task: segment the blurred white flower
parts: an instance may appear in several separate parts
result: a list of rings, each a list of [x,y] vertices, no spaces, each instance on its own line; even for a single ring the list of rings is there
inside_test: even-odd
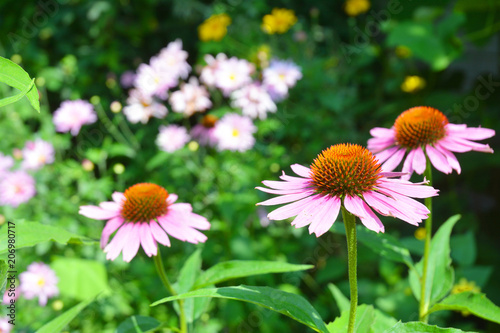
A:
[[[170,101],[173,111],[183,113],[187,116],[191,116],[194,112],[202,112],[211,107],[212,104],[209,98],[209,94],[204,86],[200,86],[196,78],[192,77],[188,83],[182,84],[180,90],[173,92],[170,97]]]
[[[123,108],[123,112],[127,118],[131,123],[136,123],[140,122],[144,124],[148,122],[151,117],[161,118],[165,117],[168,111],[166,107],[162,104],[155,101],[154,98],[144,95],[140,90],[136,89],[132,89],[127,100],[128,105]]]
[[[187,132],[186,128],[176,125],[169,125],[167,126],[160,126],[159,130],[159,134],[156,140],[156,142],[160,149],[166,152],[170,153],[180,149],[186,145],[190,138]]]
[[[34,141],[28,141],[22,151],[23,157],[23,161],[21,165],[22,169],[29,170],[36,170],[40,168],[46,164],[50,164],[54,162],[54,149],[52,144],[41,139],[37,139]]]
[[[293,87],[302,77],[301,68],[291,61],[272,60],[269,67],[263,70],[263,83],[266,89],[275,101],[280,100],[286,97],[288,93],[288,89]]]
[[[84,100],[74,100],[72,101],[68,100],[61,103],[60,107],[53,113],[53,121],[57,132],[68,132],[70,131],[73,136],[77,135],[84,124],[90,124],[97,121],[97,116],[92,105],[88,102]]]
[[[239,59],[233,56],[232,58],[222,61],[219,64],[215,73],[215,86],[223,91],[224,95],[228,96],[232,92],[251,82],[252,81],[251,76],[255,69],[254,65],[243,59]]]
[[[256,118],[265,119],[267,116],[267,112],[276,112],[277,108],[267,91],[259,84],[253,83],[233,92],[231,96],[233,100],[231,104],[234,107],[241,108],[243,114],[252,118]]]
[[[217,122],[215,126],[214,134],[217,139],[217,148],[220,150],[227,150],[244,152],[245,151],[252,148],[255,142],[253,135],[254,132],[256,132],[256,128],[249,117],[243,116],[233,113],[228,113]]]
[[[214,87],[216,84],[216,74],[218,70],[221,63],[227,60],[227,56],[223,53],[219,53],[215,58],[210,54],[205,55],[204,59],[207,64],[201,71],[200,77],[200,81],[209,87]]]
[[[57,287],[58,279],[54,271],[47,265],[41,262],[33,262],[27,268],[27,270],[19,275],[20,283],[20,290],[23,296],[27,299],[31,299],[38,297],[39,301],[39,305],[44,306],[46,305],[48,299],[59,294],[59,291]]]

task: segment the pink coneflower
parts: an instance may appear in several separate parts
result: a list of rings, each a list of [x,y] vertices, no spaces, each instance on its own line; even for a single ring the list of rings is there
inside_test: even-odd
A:
[[[434,108],[419,106],[410,109],[402,113],[396,120],[392,128],[373,128],[369,133],[375,137],[368,140],[368,149],[373,152],[382,164],[382,171],[391,171],[396,168],[407,154],[402,171],[409,174],[404,177],[408,179],[414,171],[418,174],[422,174],[426,168],[426,155],[436,169],[446,174],[450,174],[454,168],[460,174],[461,168],[453,152],[466,152],[471,150],[492,153],[493,151],[488,145],[474,142],[471,140],[481,140],[495,136],[495,130],[484,128],[469,128],[464,124],[450,124],[444,114]]]
[[[187,131],[184,127],[176,125],[169,125],[167,126],[160,126],[159,130],[159,134],[156,140],[156,142],[160,149],[166,152],[170,153],[180,149],[185,146],[185,145],[190,139],[189,135]]]
[[[0,181],[0,206],[8,205],[9,206],[16,207],[20,204],[28,201],[34,196],[36,192],[35,187],[35,181],[33,177],[23,171],[16,171],[5,174]]]
[[[239,59],[235,57],[219,62],[218,66],[215,76],[215,84],[217,88],[221,89],[226,96],[232,92],[251,82],[252,81],[251,76],[255,69],[254,65],[243,59]]]
[[[301,69],[291,61],[271,60],[270,66],[263,71],[263,83],[271,96],[275,101],[283,99],[288,93],[289,88],[291,88],[296,85],[296,82],[302,78]]]
[[[234,107],[241,108],[243,115],[255,118],[266,119],[267,115],[267,112],[276,112],[277,108],[267,91],[260,84],[250,84],[232,93],[231,97],[233,100],[231,105]]]
[[[203,116],[201,123],[194,126],[191,130],[190,134],[193,139],[197,140],[200,145],[213,147],[216,146],[218,141],[215,135],[215,126],[218,120],[217,117],[210,114]]]
[[[257,130],[250,118],[233,113],[229,113],[225,115],[216,123],[214,133],[217,140],[217,148],[220,150],[227,150],[244,152],[245,151],[252,148],[255,142],[253,134]]]
[[[128,105],[124,107],[123,111],[128,120],[132,123],[136,123],[140,122],[144,124],[148,122],[151,117],[161,118],[165,117],[168,112],[167,108],[162,104],[155,101],[154,98],[144,95],[140,90],[136,89],[132,89],[127,100]]]
[[[54,149],[51,143],[45,141],[41,139],[37,139],[34,141],[28,141],[22,151],[23,155],[23,161],[21,167],[26,170],[36,170],[40,168],[46,164],[50,164],[54,162]]]
[[[173,111],[183,113],[187,116],[190,116],[196,112],[202,112],[211,107],[212,103],[209,98],[209,94],[204,86],[200,86],[196,78],[192,77],[188,83],[181,84],[180,90],[173,92],[170,97],[170,101]]]
[[[310,168],[297,164],[291,166],[292,170],[301,177],[294,177],[283,174],[280,178],[284,181],[262,181],[269,188],[257,187],[257,189],[268,193],[281,195],[257,204],[266,205],[288,204],[268,214],[268,218],[272,220],[281,220],[297,216],[291,224],[298,228],[309,225],[309,233],[315,233],[317,238],[328,231],[335,221],[342,206],[349,212],[358,217],[367,228],[376,232],[384,232],[384,226],[371,208],[382,215],[394,217],[415,225],[428,217],[429,211],[424,205],[411,198],[424,198],[437,195],[438,191],[424,182],[420,183],[414,183],[398,179],[389,179],[403,174],[398,172],[381,172],[380,165],[374,156],[366,148],[352,144],[338,144],[326,149],[315,159]]]
[[[20,283],[20,291],[26,299],[31,299],[38,297],[39,301],[39,305],[44,306],[46,305],[48,299],[59,294],[59,291],[57,287],[58,279],[54,271],[47,265],[41,262],[34,262],[27,267],[27,270],[19,275]]]
[[[210,229],[210,223],[203,217],[192,212],[191,204],[184,203],[175,203],[177,195],[166,191],[163,187],[149,183],[141,183],[129,187],[124,193],[116,192],[112,195],[113,202],[103,202],[98,206],[81,206],[79,213],[89,218],[101,220],[108,220],[103,230],[100,244],[106,254],[106,259],[115,260],[122,251],[124,261],[129,262],[133,259],[141,245],[148,256],[157,255],[157,242],[166,246],[170,246],[169,236],[192,243],[206,242],[207,237],[198,230],[206,230]],[[108,243],[109,237],[117,230],[113,239]]]
[[[57,132],[70,132],[74,137],[78,134],[82,126],[86,124],[91,124],[97,121],[97,116],[92,105],[88,101],[80,100],[69,101],[69,100],[61,103],[60,107],[54,112],[53,121]]]
[[[14,326],[9,323],[9,320],[12,320],[7,317],[2,317],[4,318],[0,318],[0,333],[10,333]]]

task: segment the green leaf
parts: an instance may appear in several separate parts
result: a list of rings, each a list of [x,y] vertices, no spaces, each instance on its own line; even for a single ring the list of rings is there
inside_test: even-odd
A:
[[[151,317],[143,316],[137,315],[139,316],[132,316],[128,318],[119,325],[114,333],[127,333],[148,332],[154,330],[161,326],[161,322],[156,319]]]
[[[450,295],[435,305],[428,311],[430,313],[443,310],[466,311],[471,313],[478,317],[500,324],[500,307],[497,306],[488,299],[485,294],[470,292],[471,291]]]
[[[451,245],[451,256],[454,262],[456,262],[461,265],[466,266],[471,265],[475,262],[476,258],[476,244],[474,234],[471,230],[465,234],[453,236],[450,243]]]
[[[390,235],[383,233],[377,233],[366,228],[366,227],[357,225],[357,237],[359,241],[375,252],[390,260],[406,264],[409,268],[413,268],[413,261],[408,250],[395,238]],[[331,231],[345,235],[345,230],[342,224],[335,224]]]
[[[319,332],[328,332],[325,324],[314,307],[301,296],[285,292],[280,290],[267,287],[245,286],[203,289],[192,291],[187,293],[165,298],[155,302],[150,306],[154,306],[179,299],[183,299],[195,297],[211,297],[238,300],[252,303],[282,314],[287,316]]]
[[[26,95],[32,106],[40,113],[39,94],[34,83],[27,72],[23,68],[11,61],[5,58],[0,57],[0,82],[3,82],[12,87],[16,88],[22,92],[27,91]]]
[[[11,104],[19,100],[27,94],[32,88],[34,84],[34,80],[33,78],[30,85],[26,87],[26,89],[17,94],[13,96],[8,97],[1,99],[0,100],[0,107]]]
[[[397,320],[385,314],[378,309],[374,309],[372,305],[367,305],[363,304],[358,306],[356,312],[356,318],[354,331],[357,333],[378,333],[397,324]],[[349,307],[347,310],[343,310],[340,317],[336,318],[336,320],[327,326],[330,332],[333,333],[347,332],[349,315]]]
[[[343,294],[338,287],[331,283],[327,285],[334,298],[341,312],[350,310],[350,303],[349,299],[345,296]]]
[[[384,331],[384,333],[416,333],[414,332],[423,333],[474,333],[472,332],[468,332],[453,328],[441,328],[437,326],[433,326],[429,325],[419,322],[409,322],[405,323],[399,322],[391,328]]]
[[[94,297],[93,297],[76,305],[40,328],[36,333],[55,333],[60,332],[89,304],[94,301]]]
[[[426,291],[426,303],[430,306],[441,299],[446,296],[453,286],[454,278],[454,272],[451,265],[450,250],[450,237],[452,229],[456,222],[460,219],[460,215],[454,215],[447,220],[439,229],[434,236],[431,241],[427,272]],[[409,276],[410,286],[417,300],[420,300],[420,275],[422,277],[423,259],[415,265],[416,270],[411,270]]]
[[[78,244],[85,243],[93,243],[95,241],[83,236],[72,233],[58,227],[43,224],[36,222],[29,222],[20,220],[15,223],[15,229],[14,227],[16,238],[16,249],[33,246],[40,243],[48,241],[52,241],[63,244],[74,243]],[[5,231],[6,226],[3,226],[0,230],[0,255],[4,254],[8,252],[7,232]]]
[[[74,298],[78,300],[85,300],[102,292],[109,289],[107,274],[106,268],[103,263],[97,261],[74,258],[67,258],[59,257],[50,264],[51,268],[55,271],[59,279],[58,286],[61,295]]]
[[[7,263],[3,260],[0,260],[0,295],[4,295],[5,290],[7,285],[7,275],[8,267]]]
[[[203,273],[196,281],[193,289],[196,289],[233,279],[255,275],[273,273],[277,273],[290,272],[310,269],[315,266],[309,265],[300,265],[283,262],[267,261],[246,261],[235,260],[216,264]]]

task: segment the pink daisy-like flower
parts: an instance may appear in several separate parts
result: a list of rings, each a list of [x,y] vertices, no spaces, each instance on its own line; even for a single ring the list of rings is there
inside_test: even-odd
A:
[[[212,87],[216,85],[217,72],[220,66],[220,64],[227,60],[227,56],[223,53],[219,53],[215,58],[210,54],[205,55],[204,59],[207,64],[206,66],[202,68],[200,76],[200,81],[209,87]]]
[[[374,128],[369,132],[374,138],[368,139],[368,149],[373,152],[382,164],[382,171],[392,171],[398,166],[407,154],[402,171],[408,174],[402,179],[409,179],[412,173],[422,174],[426,168],[426,155],[435,168],[448,175],[454,169],[460,174],[461,170],[460,165],[453,152],[481,151],[480,152],[494,153],[488,144],[481,144],[473,141],[489,138],[495,135],[495,130],[484,128],[469,128],[464,124],[450,124],[444,114],[434,108],[422,106],[418,106],[403,112],[396,120],[392,128]]]
[[[0,181],[0,206],[8,205],[15,208],[20,204],[28,201],[34,196],[36,192],[35,187],[35,182],[34,178],[30,175],[23,171],[15,171],[5,174],[4,176]]]
[[[147,256],[157,255],[157,242],[166,246],[170,246],[169,235],[182,241],[193,243],[205,242],[207,237],[198,230],[209,230],[211,224],[203,217],[192,212],[191,204],[184,203],[175,203],[177,195],[166,191],[163,187],[149,183],[139,183],[128,188],[124,193],[116,192],[112,194],[113,202],[103,202],[98,206],[81,206],[79,213],[89,218],[101,220],[108,220],[103,230],[100,244],[106,254],[106,259],[115,260],[122,251],[124,261],[129,262],[135,257],[141,244]],[[109,238],[117,230],[112,240],[108,243]]]
[[[34,141],[28,141],[22,151],[23,157],[23,161],[21,167],[26,170],[36,170],[40,168],[46,164],[50,164],[54,162],[54,149],[52,144],[41,139],[37,139]]]
[[[156,142],[160,149],[166,152],[170,153],[180,149],[185,146],[185,145],[190,139],[189,135],[187,131],[184,127],[176,125],[169,125],[167,126],[160,126],[159,130],[159,134],[156,140]]]
[[[152,65],[146,64],[142,64],[138,67],[136,76],[134,86],[143,95],[148,98],[155,96],[165,100],[168,96],[168,89],[169,89],[177,85],[178,78],[170,73],[166,73],[163,69],[158,67],[156,58],[152,58]]]
[[[69,101],[69,100],[61,103],[60,107],[54,112],[53,121],[57,132],[70,132],[74,137],[78,134],[82,126],[86,124],[91,124],[97,121],[97,116],[92,105],[88,101],[80,100]]]
[[[170,101],[173,111],[183,113],[187,116],[190,116],[196,112],[202,112],[211,107],[212,103],[209,98],[209,94],[204,86],[200,86],[196,78],[192,77],[188,83],[181,84],[180,90],[173,92],[170,97]]]
[[[8,322],[12,319],[10,319],[7,317],[2,317],[4,318],[0,318],[0,333],[10,333],[14,326]]]
[[[157,57],[158,63],[155,67],[160,69],[164,72],[169,73],[178,79],[179,78],[186,79],[189,74],[191,70],[191,66],[187,63],[188,53],[182,49],[182,40],[178,39],[173,42],[170,42],[166,47],[162,49]]]
[[[59,291],[57,287],[58,279],[54,271],[47,265],[41,262],[34,262],[27,267],[27,270],[19,275],[20,283],[20,291],[26,299],[31,299],[38,297],[39,301],[39,305],[44,306],[46,305],[48,299],[59,294]]]
[[[128,120],[132,123],[136,123],[140,122],[144,124],[148,122],[151,117],[161,118],[165,117],[169,110],[162,104],[155,101],[154,98],[146,96],[138,89],[132,89],[127,100],[128,105],[124,107],[123,111]]]
[[[288,90],[296,85],[296,82],[302,78],[301,69],[291,61],[272,60],[269,67],[263,70],[263,83],[271,96],[275,101],[283,99],[288,94]]]
[[[251,76],[255,69],[254,65],[243,59],[239,59],[235,57],[222,61],[218,63],[218,67],[215,76],[215,84],[217,88],[221,89],[223,93],[227,96],[232,92],[251,82],[252,81]]]
[[[200,145],[213,147],[216,146],[218,141],[215,135],[215,126],[218,120],[218,118],[210,114],[203,116],[201,123],[194,126],[191,130],[190,134],[193,139],[197,140]]]
[[[221,118],[215,125],[214,135],[217,140],[217,148],[220,150],[227,150],[243,152],[252,148],[255,142],[255,138],[253,137],[253,133],[256,132],[256,128],[249,117],[243,116],[233,113],[228,113]]]
[[[375,214],[372,209],[384,216],[391,216],[415,225],[428,217],[429,211],[426,206],[411,198],[423,198],[436,196],[438,191],[424,182],[420,183],[413,183],[403,180],[390,178],[402,176],[401,172],[381,172],[380,164],[370,151],[361,146],[353,144],[339,144],[330,147],[317,156],[310,168],[297,164],[291,166],[292,170],[301,177],[290,176],[283,174],[280,178],[284,181],[262,181],[269,188],[257,187],[259,190],[279,196],[260,203],[257,205],[268,205],[287,204],[267,214],[270,220],[281,220],[296,216],[292,223],[297,228],[309,225],[309,233],[315,233],[318,238],[330,229],[337,217],[342,206],[354,215],[359,217],[363,225],[376,232],[384,232],[384,227],[380,220]]]
[[[260,84],[250,84],[232,93],[231,97],[233,100],[231,105],[237,108],[241,108],[243,115],[248,116],[254,118],[267,119],[267,112],[276,112],[277,108],[267,91]]]

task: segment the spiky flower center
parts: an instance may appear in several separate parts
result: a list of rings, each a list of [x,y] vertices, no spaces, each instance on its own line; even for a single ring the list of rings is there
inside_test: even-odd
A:
[[[201,124],[206,128],[213,128],[215,125],[218,119],[216,116],[210,115],[205,115],[202,119]]]
[[[445,115],[436,109],[429,107],[420,106],[411,108],[401,114],[396,120],[394,126],[396,133],[396,143],[401,146],[412,149],[434,143],[444,137],[446,133],[445,126],[449,122]]]
[[[372,190],[380,176],[380,165],[370,151],[360,145],[352,144],[338,144],[332,146],[321,152],[311,165],[312,175],[312,180],[318,192],[324,195],[343,197],[347,195],[353,196]]]
[[[133,222],[148,222],[157,217],[166,214],[168,207],[167,201],[168,196],[168,192],[162,187],[158,185],[150,183],[139,183],[128,188],[124,193],[126,199],[123,204],[121,214],[126,221]]]

